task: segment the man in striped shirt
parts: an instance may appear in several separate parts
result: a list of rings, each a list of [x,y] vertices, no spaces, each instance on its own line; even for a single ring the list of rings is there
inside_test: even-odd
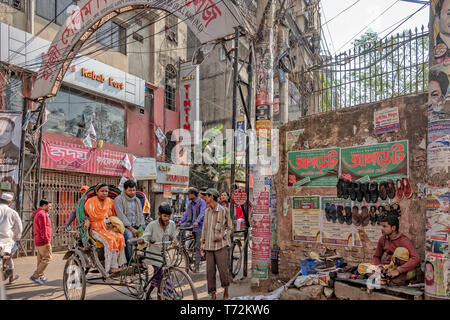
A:
[[[218,203],[219,192],[215,189],[211,188],[206,191],[205,199],[209,206],[205,213],[204,221],[201,240],[201,251],[202,255],[206,255],[208,293],[211,294],[211,299],[216,301],[216,265],[219,272],[222,287],[224,288],[224,293],[223,298],[228,300],[229,274],[229,257],[230,237],[232,230],[232,223],[230,215],[227,209]]]

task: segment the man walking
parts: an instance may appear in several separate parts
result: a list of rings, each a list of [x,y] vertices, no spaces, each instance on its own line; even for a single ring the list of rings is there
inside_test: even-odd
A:
[[[34,242],[37,253],[37,268],[30,278],[33,281],[41,285],[48,280],[44,275],[44,271],[52,259],[52,249],[51,245],[52,233],[52,228],[50,219],[48,213],[51,209],[52,203],[46,200],[42,199],[39,204],[39,208],[33,213],[33,232]]]
[[[3,267],[5,270],[8,266],[9,272],[9,281],[10,285],[20,277],[18,275],[14,276],[14,266],[12,256],[17,249],[16,241],[20,240],[23,229],[23,226],[20,218],[17,212],[10,207],[13,200],[13,194],[9,192],[3,192],[0,197],[0,252],[4,251]]]
[[[215,189],[211,188],[206,191],[206,200],[209,205],[206,211],[201,239],[201,251],[202,255],[206,255],[208,292],[211,296],[211,300],[216,300],[216,265],[219,272],[221,285],[224,289],[223,299],[228,299],[229,275],[229,258],[230,237],[232,230],[232,222],[228,210],[218,203],[219,192]]]
[[[136,183],[132,180],[128,180],[124,183],[123,192],[114,199],[114,208],[119,219],[121,220],[125,227],[124,237],[125,239],[125,255],[128,263],[132,256],[133,245],[128,244],[129,238],[138,238],[138,229],[142,227],[142,230],[145,230],[145,222],[141,202],[136,196]]]
[[[200,272],[199,271],[201,256],[200,249],[201,251],[201,238],[205,212],[206,208],[206,203],[203,199],[199,198],[199,191],[194,188],[190,188],[188,192],[188,197],[190,201],[188,205],[185,213],[180,221],[180,226],[183,227],[193,226],[194,241],[195,245],[194,250],[194,273]],[[184,231],[182,235],[183,243],[184,241]]]

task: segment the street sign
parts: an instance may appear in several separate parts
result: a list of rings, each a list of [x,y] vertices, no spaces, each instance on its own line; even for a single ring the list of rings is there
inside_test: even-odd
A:
[[[244,189],[236,189],[233,194],[232,196],[232,200],[234,204],[239,206],[244,205],[247,199],[247,195]]]

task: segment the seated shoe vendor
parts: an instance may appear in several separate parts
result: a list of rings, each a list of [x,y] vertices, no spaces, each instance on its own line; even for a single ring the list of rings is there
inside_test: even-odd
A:
[[[404,285],[413,276],[413,272],[420,262],[420,258],[411,240],[399,231],[399,221],[397,216],[393,215],[388,215],[382,218],[381,223],[382,235],[378,242],[376,250],[373,256],[372,265],[384,265],[388,279],[391,279],[386,283],[396,285]]]

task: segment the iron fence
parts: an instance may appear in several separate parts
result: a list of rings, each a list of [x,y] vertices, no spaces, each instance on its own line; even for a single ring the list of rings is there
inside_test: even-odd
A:
[[[416,27],[414,31],[409,30],[397,35],[376,40],[376,34],[372,33],[373,40],[369,36],[354,43],[354,48],[333,57],[322,57],[323,64],[313,72],[317,72],[315,75],[318,80],[318,84],[314,91],[316,112],[323,112],[390,99],[395,97],[426,92],[428,83],[429,33],[422,25],[420,31]]]

